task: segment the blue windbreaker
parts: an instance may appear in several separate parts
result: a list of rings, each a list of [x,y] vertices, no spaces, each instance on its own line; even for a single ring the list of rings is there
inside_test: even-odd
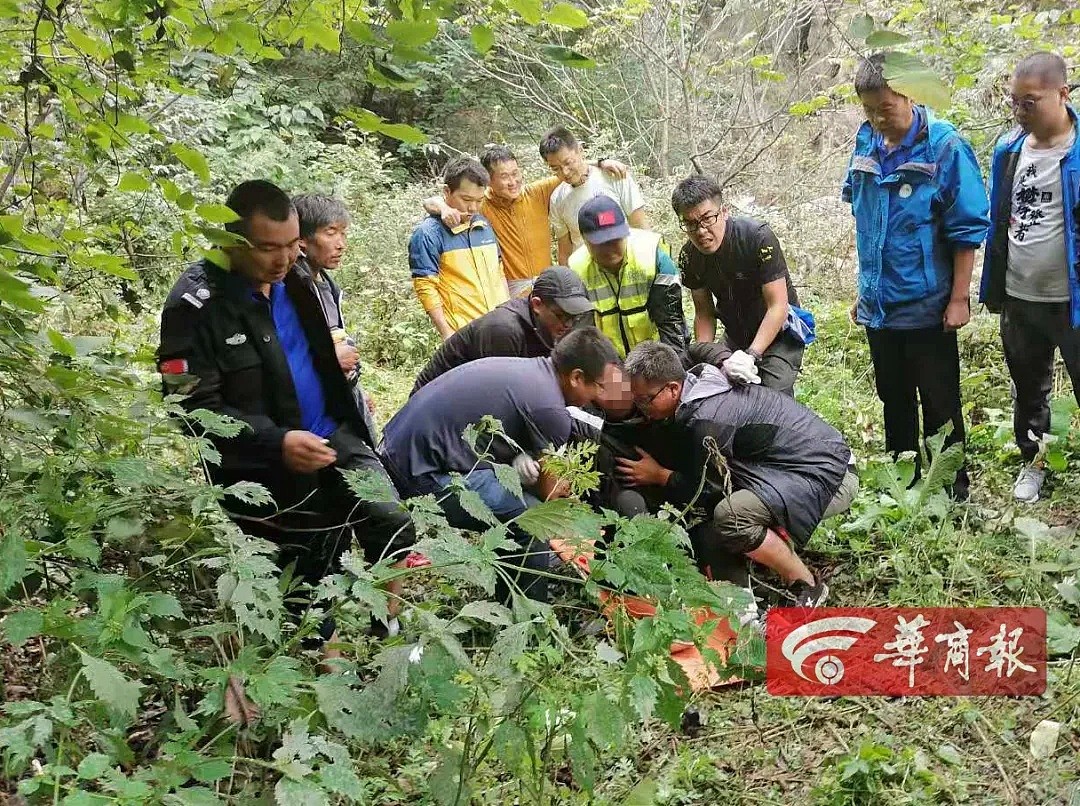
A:
[[[1014,177],[1025,135],[1018,126],[1002,137],[996,145],[991,165],[991,199],[992,221],[985,257],[979,299],[993,312],[1000,312],[1006,296],[1006,276],[1008,265],[1008,231],[1012,202]],[[1077,138],[1071,150],[1061,161],[1062,191],[1066,253],[1068,261],[1071,326],[1080,329],[1080,121],[1075,110],[1069,106],[1069,113],[1077,130]]]
[[[857,320],[871,328],[913,329],[940,326],[952,289],[954,250],[978,247],[985,239],[989,224],[988,201],[979,165],[972,149],[952,124],[935,118],[930,110],[919,106],[923,124],[900,166],[882,177],[871,125],[867,122],[860,128],[841,195],[851,206],[856,222],[856,240],[859,262]]]

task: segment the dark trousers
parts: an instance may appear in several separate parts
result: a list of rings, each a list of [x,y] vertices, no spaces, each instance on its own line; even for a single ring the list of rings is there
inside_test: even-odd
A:
[[[379,502],[362,501],[348,488],[340,469],[367,470],[385,477],[388,494],[395,489],[377,455],[349,426],[341,426],[330,438],[330,445],[337,453],[336,463],[313,474],[283,474],[274,483],[261,480],[274,496],[275,504],[269,507],[234,507],[228,498],[225,503],[244,532],[273,541],[280,546],[279,564],[283,567],[295,562],[295,576],[313,586],[334,570],[340,557],[355,537],[369,562],[374,562],[384,555],[409,547],[415,542],[415,534],[410,517],[398,500]]]
[[[965,429],[961,406],[957,334],[938,327],[912,330],[866,328],[875,377],[877,394],[883,405],[886,449],[895,455],[907,451],[916,452],[916,467],[921,468],[919,442],[919,407],[921,403],[923,438],[936,434],[946,423],[952,422],[952,430],[945,442],[945,446],[964,441]],[[959,497],[965,497],[969,484],[966,468],[961,468],[952,491]]]
[[[794,386],[801,368],[805,346],[786,333],[781,331],[763,355],[757,366],[762,385],[790,396],[794,396]],[[705,363],[720,367],[738,348],[725,337],[719,342],[694,342],[689,345],[687,353],[691,365]]]
[[[1069,302],[1051,303],[1025,301],[1008,297],[1004,305],[1001,320],[1001,335],[1007,366],[1015,388],[1014,415],[1015,440],[1025,461],[1030,462],[1036,457],[1038,446],[1028,435],[1029,431],[1038,436],[1050,432],[1050,395],[1052,390],[1055,348],[1060,351],[1078,401],[1080,401],[1080,331],[1070,327]]]

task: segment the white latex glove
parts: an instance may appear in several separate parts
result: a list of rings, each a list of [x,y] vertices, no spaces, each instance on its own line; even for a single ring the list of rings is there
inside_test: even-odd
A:
[[[757,370],[756,363],[752,356],[741,350],[737,350],[722,365],[723,370],[731,380],[740,383],[760,384],[761,380]]]
[[[538,481],[541,470],[539,462],[526,454],[522,453],[516,457],[512,462],[512,466],[518,474],[520,479],[525,486],[534,486]]]

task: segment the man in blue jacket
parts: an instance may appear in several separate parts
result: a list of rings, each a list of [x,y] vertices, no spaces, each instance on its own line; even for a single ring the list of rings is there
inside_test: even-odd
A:
[[[1020,61],[1012,78],[1011,101],[1018,126],[998,141],[991,167],[992,207],[991,229],[985,257],[980,298],[992,311],[1001,313],[1001,334],[1007,366],[1015,387],[1014,420],[1015,438],[1025,463],[1014,486],[1014,497],[1030,504],[1038,500],[1046,471],[1036,464],[1039,437],[1050,429],[1049,395],[1052,389],[1055,348],[1060,350],[1076,395],[1080,376],[1080,234],[1078,189],[1080,185],[1080,128],[1075,111],[1070,107],[1066,64],[1060,56],[1042,51]]]
[[[886,447],[892,454],[920,450],[917,396],[922,408],[924,436],[938,432],[947,422],[953,425],[946,444],[964,441],[965,432],[960,399],[957,332],[970,318],[969,288],[976,249],[983,242],[988,226],[988,202],[977,160],[970,146],[950,123],[936,118],[932,112],[891,89],[884,76],[885,53],[865,59],[856,74],[855,87],[868,119],[859,130],[842,193],[853,209],[859,262],[858,299],[851,310],[852,320],[866,327],[878,395],[883,403]],[[966,499],[969,484],[966,470],[960,470],[952,491],[955,498]]]

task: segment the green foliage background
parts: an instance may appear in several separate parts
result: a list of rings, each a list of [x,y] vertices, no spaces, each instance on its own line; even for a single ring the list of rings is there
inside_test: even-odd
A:
[[[1031,760],[1025,737],[1040,719],[1078,722],[1079,552],[1072,527],[1079,491],[1066,471],[1051,505],[1023,514],[1006,505],[1011,473],[1007,390],[992,317],[976,317],[963,340],[971,455],[980,487],[970,508],[951,509],[933,482],[905,492],[906,469],[878,461],[881,434],[863,342],[842,314],[851,275],[850,220],[834,196],[858,114],[851,111],[851,65],[864,48],[893,42],[922,61],[905,73],[914,93],[941,100],[984,156],[1008,117],[1000,102],[1015,57],[1046,44],[1073,58],[1080,13],[1062,4],[823,4],[810,10],[796,2],[543,3],[539,1],[359,3],[160,0],[0,0],[0,600],[4,685],[0,724],[0,796],[50,803],[461,803],[946,802],[1058,802],[1076,796],[1076,734],[1064,730],[1056,757]],[[621,523],[600,582],[657,596],[660,615],[600,637],[577,634],[598,582],[569,593],[557,612],[519,600],[509,610],[489,600],[505,535],[497,525],[479,537],[451,531],[426,499],[409,504],[436,567],[407,577],[402,639],[373,643],[365,626],[388,605],[379,585],[399,572],[350,556],[300,626],[281,616],[294,587],[276,568],[269,545],[242,535],[220,512],[224,498],[259,496],[259,489],[207,487],[200,464],[215,461],[210,443],[177,433],[174,402],[159,399],[153,361],[160,299],[185,264],[223,243],[221,198],[234,182],[259,175],[295,191],[322,189],[345,197],[354,216],[349,260],[340,277],[382,417],[399,405],[435,341],[406,281],[405,239],[446,156],[494,140],[510,142],[536,177],[535,137],[554,121],[574,125],[595,153],[618,153],[639,168],[654,222],[679,244],[666,197],[693,162],[726,178],[734,203],[772,223],[823,326],[800,385],[801,399],[843,430],[860,455],[864,491],[847,523],[826,524],[815,537],[813,562],[834,572],[833,586],[848,603],[933,605],[1036,604],[1050,609],[1051,686],[1044,700],[1015,702],[787,702],[744,688],[703,698],[706,728],[679,732],[687,687],[666,653],[673,638],[701,639],[681,606],[706,603],[737,618],[743,604],[728,591],[706,586],[686,560],[682,528],[650,519]],[[324,676],[304,644],[325,608],[336,612],[352,661]],[[594,535],[604,519],[563,503],[532,514],[532,530]],[[244,682],[262,717],[247,729],[228,724],[230,677]],[[1076,445],[1069,406],[1056,403],[1052,461],[1065,468]],[[762,650],[747,631],[730,673],[751,675]],[[235,426],[206,413],[200,424],[219,433]]]

